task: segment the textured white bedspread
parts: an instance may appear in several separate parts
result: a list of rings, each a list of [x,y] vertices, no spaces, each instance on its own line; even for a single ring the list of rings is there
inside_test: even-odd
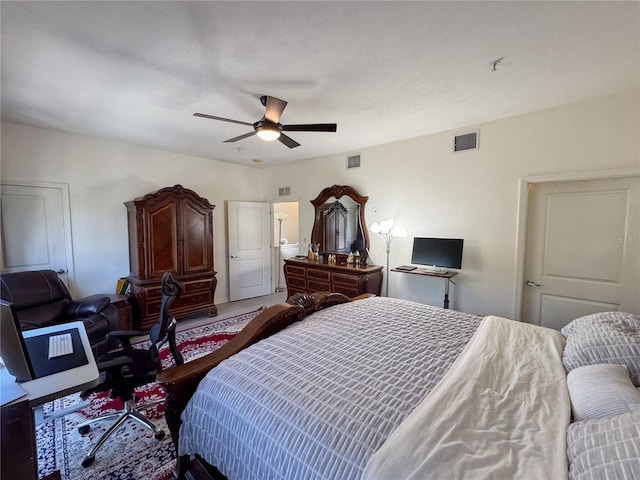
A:
[[[358,480],[369,458],[384,442],[389,435],[413,410],[442,378],[470,339],[480,323],[479,317],[402,300],[376,297],[325,309],[246,349],[222,363],[207,374],[184,412],[179,442],[179,454],[199,454],[211,464],[215,465],[231,480],[305,479]]]
[[[570,403],[566,385],[566,377],[561,358],[565,340],[559,332],[496,317],[486,317],[472,339],[443,379],[414,411],[390,436],[385,443],[370,459],[363,476],[366,480],[482,479],[567,479],[566,432],[570,417]]]

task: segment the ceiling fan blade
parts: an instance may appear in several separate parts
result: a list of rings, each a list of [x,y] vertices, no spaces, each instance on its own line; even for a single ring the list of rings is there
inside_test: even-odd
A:
[[[333,123],[328,124],[297,124],[283,125],[282,128],[283,131],[314,132],[337,132],[337,124]]]
[[[192,115],[199,117],[205,118],[222,121],[233,123],[250,126],[253,126],[253,123],[246,122],[220,117],[210,115],[201,113],[195,113]]]
[[[230,143],[234,142],[247,138],[256,134],[256,132],[254,131],[252,132],[235,137],[224,141],[223,143]]]
[[[278,140],[285,145],[290,148],[294,148],[299,146],[301,145],[291,138],[281,133],[280,138],[279,136]]]
[[[265,104],[266,108],[265,119],[270,121],[276,124],[279,123],[280,118],[287,104],[287,102],[271,96],[266,96],[266,102]]]

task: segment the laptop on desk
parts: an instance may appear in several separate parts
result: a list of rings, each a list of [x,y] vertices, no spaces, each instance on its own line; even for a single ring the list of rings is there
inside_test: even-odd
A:
[[[402,265],[394,268],[396,269],[394,270],[405,271],[412,271],[416,269],[418,267],[411,265]]]
[[[16,377],[16,382],[23,382],[43,377],[84,365],[89,363],[82,344],[80,333],[77,328],[64,329],[53,333],[44,333],[40,335],[29,335],[27,339],[23,335],[12,303],[0,299],[0,356],[10,374]],[[67,333],[71,334],[72,353],[54,358],[49,358],[49,337]]]

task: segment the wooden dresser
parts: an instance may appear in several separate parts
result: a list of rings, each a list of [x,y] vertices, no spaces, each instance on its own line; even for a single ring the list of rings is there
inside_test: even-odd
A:
[[[134,321],[134,328],[146,331],[157,322],[161,304],[161,279],[164,271],[170,271],[183,287],[182,295],[172,304],[171,313],[177,318],[204,312],[212,316],[217,315],[217,308],[214,303],[214,295],[217,282],[214,269],[212,213],[215,206],[194,192],[179,185],[162,189],[126,203],[129,229],[130,272],[129,279],[137,305],[137,314]]]
[[[323,262],[294,259],[285,259],[284,273],[288,292],[288,296],[298,293],[309,293],[317,291],[328,291],[334,293],[341,293],[353,297],[366,293],[380,295],[383,276],[383,266],[350,266],[345,263],[339,264],[330,264]]]

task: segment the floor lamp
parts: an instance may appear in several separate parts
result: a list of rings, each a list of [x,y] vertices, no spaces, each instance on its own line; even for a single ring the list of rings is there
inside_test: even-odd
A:
[[[385,294],[388,298],[389,265],[389,260],[390,246],[393,239],[397,237],[406,237],[407,233],[406,229],[400,226],[393,226],[393,219],[389,219],[381,222],[382,223],[374,222],[369,229],[374,233],[381,235],[385,239],[386,245],[386,264],[385,287]]]
[[[278,259],[277,263],[278,277],[277,287],[275,288],[275,292],[283,292],[285,289],[281,285],[281,272],[282,268],[281,261],[281,256],[282,234],[282,221],[286,218],[287,214],[282,212],[278,212],[274,214],[274,218],[279,221],[278,240]]]

